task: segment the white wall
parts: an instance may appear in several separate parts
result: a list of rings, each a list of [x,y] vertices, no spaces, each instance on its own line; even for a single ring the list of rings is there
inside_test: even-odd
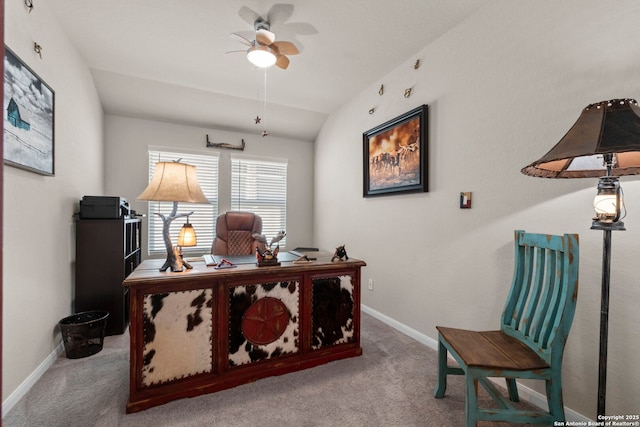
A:
[[[288,159],[287,216],[287,250],[302,245],[309,246],[313,240],[313,210],[312,206],[313,174],[313,144],[310,142],[286,139],[269,136],[265,138],[256,134],[245,134],[179,125],[154,121],[110,115],[105,115],[105,165],[106,175],[105,192],[110,195],[125,197],[136,212],[147,214],[147,202],[135,202],[136,197],[145,189],[148,183],[148,150],[149,146],[200,151],[205,154],[217,152],[220,156],[219,184],[220,198],[218,209],[220,213],[230,210],[231,179],[230,162],[230,153],[271,158]],[[246,143],[245,151],[228,150],[206,147],[206,134],[212,142],[223,142],[238,146],[243,138]],[[146,238],[143,238],[143,257],[147,255]],[[146,217],[142,229],[146,231]]]
[[[523,176],[519,168],[542,156],[562,137],[588,103],[619,97],[640,98],[640,49],[636,32],[640,6],[636,1],[569,0],[532,2],[501,0],[411,58],[331,116],[314,145],[304,142],[257,137],[112,116],[104,118],[89,72],[54,21],[48,2],[39,2],[29,15],[21,1],[5,2],[6,43],[56,91],[56,177],[44,177],[5,166],[4,215],[3,398],[11,395],[61,341],[55,324],[72,311],[73,213],[83,194],[108,194],[125,196],[140,213],[147,209],[133,201],[146,185],[146,145],[204,147],[204,135],[233,144],[245,137],[248,154],[280,157],[289,152],[291,181],[288,229],[291,245],[314,243],[327,250],[345,242],[350,255],[367,261],[362,280],[375,279],[375,291],[363,291],[363,303],[433,338],[436,324],[475,328],[495,328],[511,278],[513,229],[553,233],[578,232],[581,239],[581,277],[578,307],[565,358],[565,405],[590,417],[595,417],[602,233],[589,230],[596,180],[548,180]],[[635,362],[640,351],[638,276],[633,267],[640,251],[640,182],[632,177],[622,178],[628,208],[627,231],[614,233],[610,333],[608,414],[637,414],[637,397],[640,393],[640,370]],[[362,132],[424,103],[430,106],[430,193],[362,199]],[[473,209],[458,209],[458,192],[473,191]],[[35,40],[45,48],[41,61],[31,49]],[[406,100],[402,95],[406,87],[413,87],[413,95]],[[378,96],[379,84],[385,84],[385,95]],[[108,145],[103,154],[103,125]],[[413,70],[415,59],[421,59],[422,67]]]
[[[368,265],[363,271],[363,283],[374,278],[374,291],[362,290],[364,304],[430,337],[437,338],[435,325],[496,329],[511,279],[513,256],[513,229],[547,233],[580,233],[580,287],[577,312],[565,355],[564,372],[565,406],[593,419],[596,413],[602,232],[590,230],[593,198],[598,180],[552,180],[523,176],[519,169],[544,155],[574,123],[583,108],[592,102],[625,97],[640,99],[640,44],[637,37],[640,6],[636,1],[571,0],[534,2],[503,0],[482,11],[411,58],[329,117],[315,144],[315,244],[328,249],[345,242],[349,255],[366,261]],[[628,231],[614,233],[607,408],[607,414],[637,414],[640,391],[640,367],[635,363],[640,350],[639,278],[635,264],[640,254],[640,182],[632,177],[622,178],[629,214],[626,221]],[[429,193],[362,198],[362,133],[422,104],[429,104]],[[459,192],[473,191],[473,209],[459,210]],[[412,97],[403,98],[404,88],[413,87]],[[427,399],[434,384],[425,384]],[[380,83],[385,85],[384,95],[377,94]],[[418,58],[422,65],[416,70],[412,67]]]
[[[52,17],[52,6],[46,2],[38,2],[32,12],[28,13],[22,1],[6,1],[5,6],[5,43],[55,91],[55,177],[46,177],[7,166],[4,167],[3,282],[3,371],[2,397],[6,400],[62,341],[57,326],[58,321],[72,313],[73,286],[72,281],[73,261],[75,257],[73,215],[83,194],[103,192],[103,112],[90,74],[86,66]],[[41,60],[33,50],[34,40],[44,48]]]

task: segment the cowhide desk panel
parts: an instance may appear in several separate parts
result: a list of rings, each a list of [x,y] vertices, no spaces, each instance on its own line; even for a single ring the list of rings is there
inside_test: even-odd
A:
[[[174,400],[222,390],[262,378],[310,368],[331,361],[360,355],[360,270],[366,263],[356,260],[334,262],[320,257],[317,261],[305,264],[282,263],[281,267],[257,267],[253,265],[240,265],[234,269],[218,270],[198,262],[193,263],[194,268],[180,273],[158,272],[162,260],[146,260],[123,282],[130,290],[130,394],[126,411],[135,412]]]

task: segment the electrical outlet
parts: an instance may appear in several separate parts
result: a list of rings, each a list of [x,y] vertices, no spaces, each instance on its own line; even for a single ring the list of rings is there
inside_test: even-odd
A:
[[[374,283],[373,279],[369,279],[368,282],[368,289],[371,291],[375,290],[374,289]]]

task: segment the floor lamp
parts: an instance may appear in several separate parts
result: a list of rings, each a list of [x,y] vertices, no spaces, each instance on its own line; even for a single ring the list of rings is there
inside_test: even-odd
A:
[[[598,400],[597,415],[605,415],[609,298],[611,254],[611,231],[625,229],[621,220],[625,213],[623,196],[617,176],[640,174],[640,108],[634,99],[616,99],[591,104],[584,109],[576,122],[563,138],[546,154],[540,159],[523,168],[521,172],[530,176],[550,178],[571,178],[600,177],[594,202],[595,215],[591,229],[603,230],[603,253],[598,387]]]
[[[192,268],[189,264],[184,262],[177,248],[173,246],[170,236],[170,225],[173,220],[180,217],[189,217],[193,212],[177,214],[178,202],[199,203],[209,203],[198,182],[195,166],[183,163],[177,162],[158,162],[155,167],[154,174],[147,188],[135,200],[158,201],[165,201],[174,203],[171,212],[168,216],[155,212],[163,220],[163,238],[167,252],[167,259],[159,271],[164,271],[170,268],[172,272],[183,272],[183,267]]]

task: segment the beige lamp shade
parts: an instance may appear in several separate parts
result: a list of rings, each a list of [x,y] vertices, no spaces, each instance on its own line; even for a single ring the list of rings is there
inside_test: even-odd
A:
[[[177,245],[181,247],[191,247],[197,245],[197,239],[195,231],[192,225],[188,222],[183,225],[180,231],[178,238]]]
[[[200,203],[210,203],[203,193],[198,182],[195,166],[177,162],[157,162],[154,173],[151,181],[147,187],[137,198],[137,200]]]

